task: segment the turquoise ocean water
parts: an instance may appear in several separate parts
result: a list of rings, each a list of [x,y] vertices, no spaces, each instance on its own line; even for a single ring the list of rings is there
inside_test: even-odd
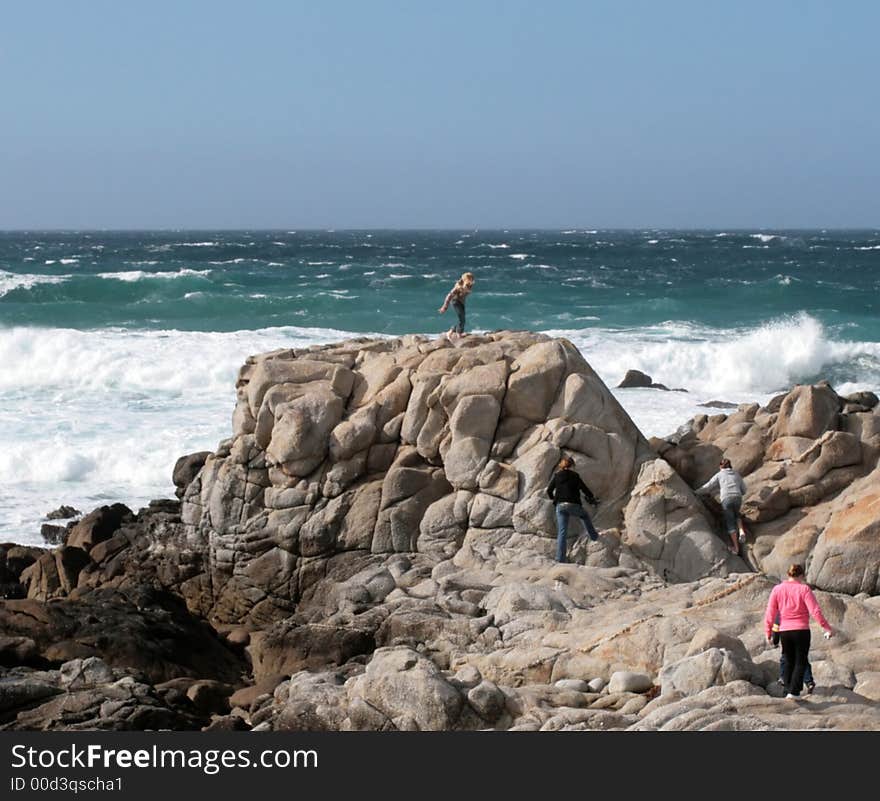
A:
[[[880,231],[618,231],[566,230],[562,231],[472,231],[0,232],[0,540],[37,541],[40,516],[63,501],[86,507],[116,499],[135,505],[171,492],[170,469],[179,453],[214,447],[229,432],[235,370],[247,354],[276,347],[330,341],[352,334],[441,333],[453,323],[452,311],[442,318],[436,311],[454,280],[465,270],[476,274],[476,287],[467,305],[470,330],[525,328],[569,336],[608,384],[616,384],[629,367],[642,369],[664,384],[689,389],[688,394],[639,390],[617,391],[618,397],[647,435],[669,433],[709,400],[761,400],[793,383],[828,377],[841,392],[880,388]]]

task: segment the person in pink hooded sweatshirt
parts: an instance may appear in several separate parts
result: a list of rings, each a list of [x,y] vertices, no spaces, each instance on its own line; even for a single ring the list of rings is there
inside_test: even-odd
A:
[[[798,699],[802,689],[810,645],[810,616],[814,618],[824,630],[826,640],[832,636],[833,630],[826,620],[810,587],[805,582],[803,565],[793,563],[787,571],[788,578],[773,588],[769,598],[765,616],[765,632],[768,642],[772,643],[773,625],[779,615],[779,632],[785,663],[783,679],[787,699]]]

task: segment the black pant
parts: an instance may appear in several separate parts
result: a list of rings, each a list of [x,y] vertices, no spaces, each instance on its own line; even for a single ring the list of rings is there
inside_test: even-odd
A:
[[[464,334],[465,324],[465,307],[463,302],[455,300],[452,303],[453,308],[457,315],[459,320],[458,325],[453,328],[458,334]]]
[[[806,669],[811,639],[811,633],[809,629],[791,630],[780,632],[780,637],[783,655],[785,659],[784,671],[782,677],[786,692],[798,696],[803,688],[804,674]]]

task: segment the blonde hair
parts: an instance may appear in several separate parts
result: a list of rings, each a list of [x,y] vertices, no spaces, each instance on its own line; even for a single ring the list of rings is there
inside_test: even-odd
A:
[[[574,459],[568,456],[563,456],[559,461],[557,465],[557,470],[561,470],[569,468],[574,467]]]
[[[459,280],[463,283],[472,283],[475,281],[473,273],[469,272],[464,272]]]
[[[788,568],[787,575],[792,578],[796,578],[804,575],[804,569],[802,565],[798,563],[794,563]]]

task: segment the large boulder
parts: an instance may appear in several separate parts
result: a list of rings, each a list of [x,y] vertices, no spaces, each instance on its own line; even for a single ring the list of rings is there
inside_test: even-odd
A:
[[[676,692],[686,695],[693,695],[713,686],[726,684],[735,681],[762,682],[763,672],[753,664],[749,658],[723,648],[713,647],[668,665],[660,672],[659,682],[663,696]]]
[[[84,517],[73,527],[68,536],[66,542],[68,546],[80,548],[87,552],[96,544],[110,538],[120,527],[123,523],[133,519],[133,513],[126,505],[115,503],[110,506],[103,506],[91,512]]]
[[[786,395],[781,404],[776,425],[776,436],[791,436],[815,439],[826,431],[835,429],[841,406],[840,399],[828,385],[800,385]]]
[[[625,531],[622,541],[634,555],[645,562],[666,579],[676,581],[687,580],[716,573],[725,573],[746,568],[741,560],[730,553],[723,540],[713,530],[699,501],[680,476],[663,460],[657,459],[643,464],[625,512]]]
[[[876,471],[861,481],[857,490],[847,495],[831,516],[817,540],[812,552],[806,579],[813,585],[821,589],[834,592],[880,594],[880,472]]]
[[[462,694],[445,678],[435,664],[408,647],[379,648],[374,654],[363,675],[356,679],[348,691],[354,714],[356,701],[368,706],[373,715],[353,715],[352,723],[355,728],[381,728],[383,723],[397,729],[432,731],[452,729],[457,725],[464,701]]]
[[[523,332],[497,332],[454,342],[413,336],[395,340],[357,340],[303,350],[283,350],[250,358],[239,372],[233,437],[219,445],[195,474],[196,459],[179,479],[182,488],[181,531],[173,535],[175,545],[192,554],[186,573],[176,585],[199,612],[232,623],[257,616],[262,624],[288,617],[326,561],[340,552],[386,554],[419,552],[432,559],[453,557],[464,542],[468,529],[522,534],[542,554],[547,544],[534,541],[555,536],[554,511],[544,489],[561,454],[573,454],[584,479],[606,502],[600,510],[601,524],[617,528],[640,465],[652,456],[650,448],[616,400],[569,341]],[[153,538],[153,553],[163,552]]]

